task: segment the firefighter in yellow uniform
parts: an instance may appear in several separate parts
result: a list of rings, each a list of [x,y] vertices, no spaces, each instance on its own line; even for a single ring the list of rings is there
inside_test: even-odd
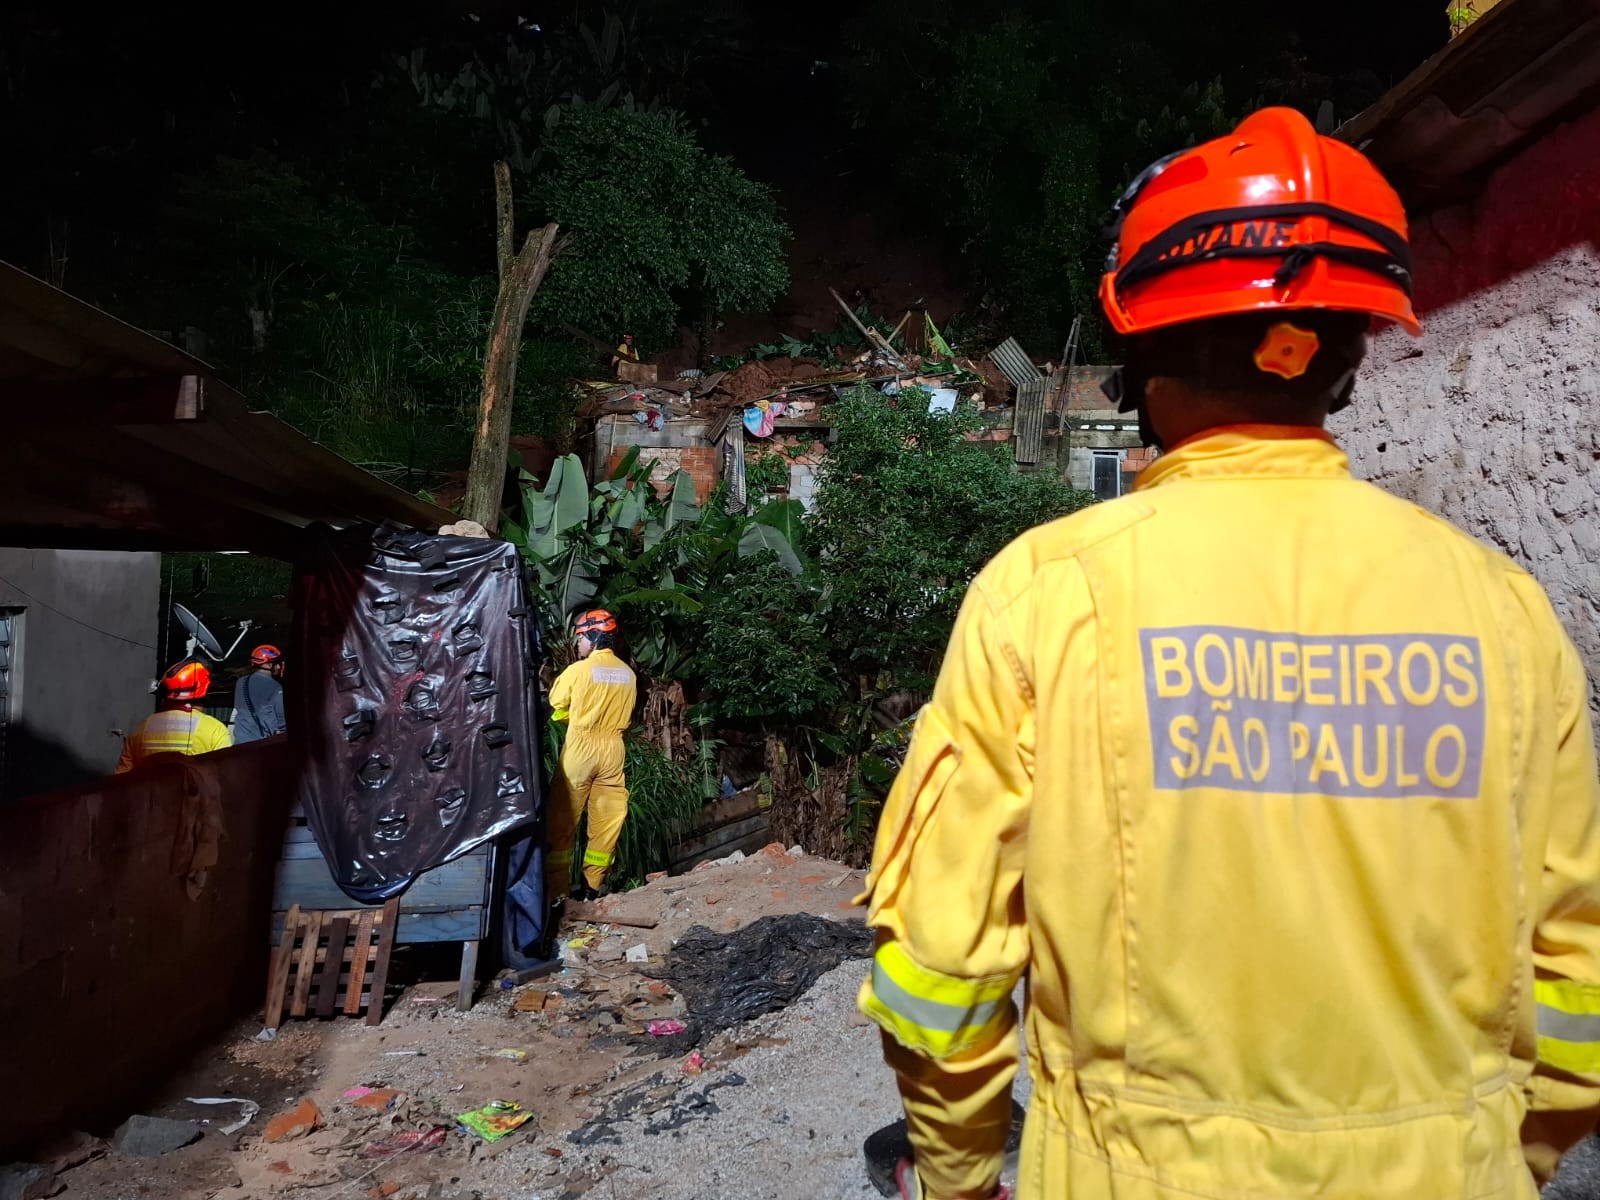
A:
[[[194,707],[207,694],[212,679],[208,668],[199,661],[186,661],[169,668],[159,683],[162,698],[159,710],[143,721],[127,736],[114,773],[124,773],[144,764],[155,756],[167,754],[196,755],[230,747],[233,743],[227,725]]]
[[[1031,531],[999,554],[970,588],[935,689],[884,811],[867,892],[878,944],[861,1006],[882,1028],[907,1112],[916,1161],[900,1165],[904,1194],[958,1200],[997,1195],[1018,1051],[1013,988],[1026,979],[1025,1045],[1033,1084],[1018,1173],[1020,1200],[1528,1198],[1600,1116],[1600,807],[1584,669],[1541,588],[1518,566],[1414,505],[1355,480],[1322,420],[1347,402],[1372,315],[1416,332],[1402,204],[1369,162],[1286,109],[1264,110],[1224,138],[1159,162],[1125,195],[1101,296],[1113,326],[1129,338],[1122,397],[1165,451],[1127,496]]]
[[[601,609],[584,613],[575,625],[579,658],[558,676],[549,692],[553,719],[568,722],[569,730],[561,757],[550,807],[547,893],[557,900],[568,891],[579,817],[588,809],[588,836],[583,862],[583,885],[571,893],[579,899],[595,899],[611,866],[628,807],[623,736],[630,724],[636,699],[635,673],[614,653],[618,627],[615,617]]]

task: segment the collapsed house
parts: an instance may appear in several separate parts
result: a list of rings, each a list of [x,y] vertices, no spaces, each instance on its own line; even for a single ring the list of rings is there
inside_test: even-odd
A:
[[[678,470],[688,472],[701,503],[722,484],[732,505],[750,508],[772,499],[793,499],[812,510],[818,474],[835,434],[825,414],[829,404],[862,385],[892,394],[911,388],[925,389],[930,412],[950,412],[963,402],[977,406],[982,423],[968,438],[1007,445],[1019,471],[1057,471],[1079,488],[1109,499],[1131,489],[1133,476],[1152,456],[1143,448],[1135,417],[1120,413],[1100,389],[1113,368],[1090,365],[1037,364],[1012,337],[979,360],[956,355],[927,312],[909,312],[889,337],[863,329],[872,348],[843,366],[788,356],[754,360],[720,373],[688,371],[672,381],[659,381],[649,364],[623,364],[620,379],[586,383],[578,418],[588,429],[580,440],[592,475],[610,474],[635,447],[663,495]],[[900,336],[909,325],[918,336]]]

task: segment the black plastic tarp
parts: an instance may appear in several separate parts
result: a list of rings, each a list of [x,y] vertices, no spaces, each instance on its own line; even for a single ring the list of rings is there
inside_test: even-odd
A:
[[[299,792],[309,824],[338,885],[358,902],[373,904],[405,891],[416,875],[543,815],[536,675],[542,652],[535,618],[527,600],[520,560],[514,546],[499,541],[431,535],[386,526],[320,538],[297,569],[298,660],[289,662],[286,681],[292,698],[291,731],[305,749]]]

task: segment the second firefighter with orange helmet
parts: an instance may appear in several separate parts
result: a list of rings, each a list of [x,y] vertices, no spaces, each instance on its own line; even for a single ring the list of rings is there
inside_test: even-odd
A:
[[[549,815],[547,894],[558,900],[570,888],[578,821],[587,809],[589,826],[581,882],[571,893],[582,900],[597,897],[611,866],[628,807],[623,736],[631,722],[637,694],[635,674],[616,653],[619,634],[616,618],[603,609],[584,612],[574,625],[579,658],[558,675],[549,693],[553,720],[568,722],[568,733],[556,775]]]
[[[240,743],[258,740],[284,733],[287,729],[281,680],[284,663],[283,654],[276,645],[262,644],[251,652],[252,671],[240,679],[236,685],[233,724],[234,741]]]

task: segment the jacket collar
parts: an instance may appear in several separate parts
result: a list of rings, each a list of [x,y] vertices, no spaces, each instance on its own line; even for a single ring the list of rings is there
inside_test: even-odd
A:
[[[1180,442],[1139,474],[1134,490],[1143,490],[1185,478],[1298,477],[1340,478],[1349,476],[1348,458],[1327,431],[1314,427],[1270,425],[1231,425],[1208,430]]]

